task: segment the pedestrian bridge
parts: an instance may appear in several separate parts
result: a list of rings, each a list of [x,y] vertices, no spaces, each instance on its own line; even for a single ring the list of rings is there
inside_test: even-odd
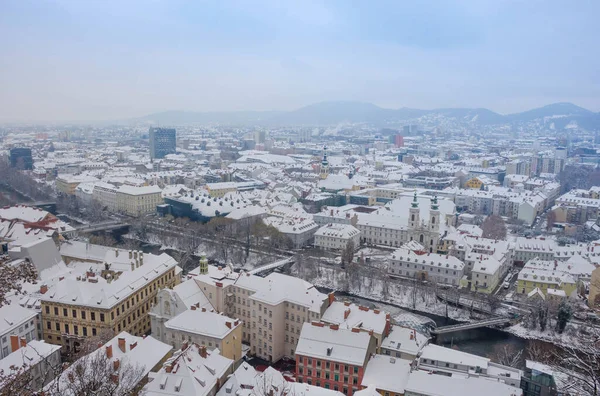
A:
[[[122,228],[129,227],[129,224],[118,221],[107,221],[109,222],[104,222],[93,224],[88,224],[75,227],[75,230],[80,233],[89,233],[101,231],[109,231]]]
[[[430,331],[432,335],[437,335],[478,328],[498,325],[502,325],[509,324],[513,318],[507,317],[496,317],[487,319],[473,322],[463,323],[452,325],[439,327]]]
[[[252,270],[248,271],[249,274],[256,275],[265,273],[270,272],[278,268],[281,268],[287,265],[293,264],[293,262],[294,262],[292,258],[284,258],[286,259],[279,260],[275,262],[259,267],[255,268]]]

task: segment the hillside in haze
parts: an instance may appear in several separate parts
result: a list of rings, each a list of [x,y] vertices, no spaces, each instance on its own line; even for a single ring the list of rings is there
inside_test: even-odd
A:
[[[465,123],[484,125],[516,124],[530,122],[552,123],[559,129],[575,125],[590,130],[600,129],[600,113],[596,113],[570,103],[557,103],[515,114],[503,115],[484,108],[447,108],[427,110],[406,108],[394,109],[386,109],[371,103],[351,101],[331,101],[312,104],[292,111],[284,112],[269,111],[211,112],[170,111],[151,114],[131,121],[170,125],[215,123],[219,124],[264,125],[315,126],[334,125],[342,123],[364,123],[378,125],[413,120],[426,116],[445,118]]]

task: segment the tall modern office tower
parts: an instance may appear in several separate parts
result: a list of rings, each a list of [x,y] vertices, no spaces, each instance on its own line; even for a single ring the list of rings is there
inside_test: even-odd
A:
[[[152,159],[159,158],[157,159],[163,158],[167,155],[176,153],[176,130],[173,128],[156,128],[152,127],[149,131],[150,147],[150,154]]]
[[[13,168],[28,170],[32,170],[33,168],[32,152],[30,148],[12,148],[10,151],[10,163]]]

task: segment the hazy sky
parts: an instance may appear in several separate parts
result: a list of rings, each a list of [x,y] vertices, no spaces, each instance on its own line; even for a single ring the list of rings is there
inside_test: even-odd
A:
[[[356,100],[372,102],[384,107],[486,107],[502,113],[518,111],[558,101],[569,101],[600,112],[600,54],[598,50],[600,0],[530,0],[514,1],[492,0],[437,1],[267,0],[230,1],[126,0],[0,0],[0,120],[97,120],[135,117],[162,110],[290,110],[311,103],[329,100]]]

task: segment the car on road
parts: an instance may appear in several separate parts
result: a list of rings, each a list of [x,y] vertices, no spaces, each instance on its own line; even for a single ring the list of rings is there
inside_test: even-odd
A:
[[[503,288],[505,289],[509,289],[511,284],[510,283],[509,281],[505,281],[503,284]]]

